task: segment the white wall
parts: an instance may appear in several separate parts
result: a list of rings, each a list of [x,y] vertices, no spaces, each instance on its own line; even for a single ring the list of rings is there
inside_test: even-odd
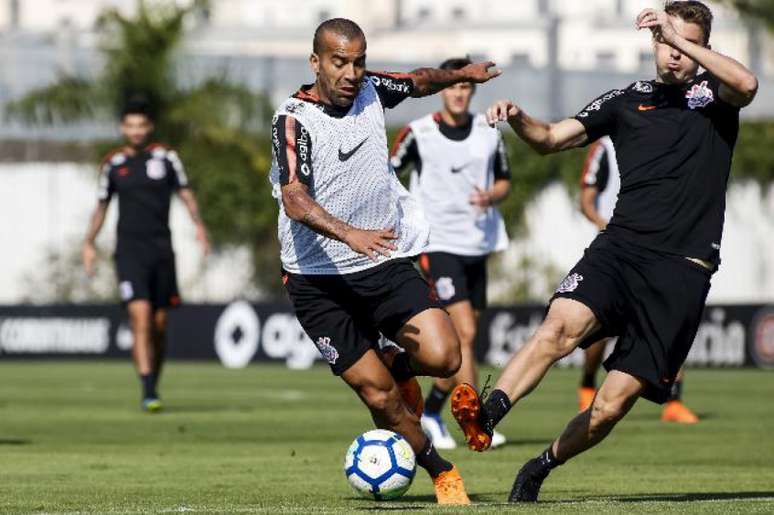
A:
[[[96,203],[96,172],[93,167],[77,164],[28,163],[0,165],[0,238],[5,249],[0,255],[0,304],[28,301],[51,302],[50,278],[59,274],[72,274],[76,282],[76,300],[87,300],[94,292],[104,297],[114,294],[115,284],[110,256],[114,243],[116,212],[114,201],[97,244],[106,253],[97,278],[89,281],[76,267],[56,269],[46,260],[47,253],[53,250],[70,256],[75,263],[90,214]],[[526,236],[515,240],[495,265],[503,275],[492,279],[490,293],[493,301],[499,299],[518,281],[526,278],[535,299],[546,299],[563,274],[571,268],[595,234],[595,230],[576,209],[576,202],[561,185],[553,185],[537,196],[526,212]],[[756,184],[733,184],[729,193],[725,232],[721,254],[723,262],[713,281],[710,299],[716,302],[774,302],[774,185],[764,195]],[[185,300],[223,302],[242,296],[254,297],[258,294],[248,282],[252,271],[249,252],[245,249],[232,249],[204,260],[195,240],[195,232],[181,203],[173,202],[171,221],[181,292]],[[526,256],[536,265],[526,272],[516,265]]]
[[[16,163],[0,165],[0,239],[5,247],[0,259],[4,272],[0,276],[0,303],[13,303],[29,300],[36,302],[49,302],[53,300],[51,282],[57,282],[56,274],[71,274],[75,284],[75,299],[86,300],[93,294],[103,297],[112,295],[115,284],[111,255],[115,244],[116,202],[111,203],[106,222],[96,243],[103,254],[96,279],[90,279],[78,268],[74,268],[91,213],[96,204],[96,168],[81,164]],[[231,249],[204,259],[195,238],[195,231],[182,204],[175,199],[172,206],[170,221],[177,260],[179,284],[183,299],[194,301],[227,301],[239,296],[256,294],[248,284],[252,271],[250,255],[246,249]],[[52,251],[65,258],[61,269],[55,268],[46,259]]]

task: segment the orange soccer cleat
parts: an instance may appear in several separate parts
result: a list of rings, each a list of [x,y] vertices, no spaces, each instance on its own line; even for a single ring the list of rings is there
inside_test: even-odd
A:
[[[596,393],[596,389],[591,387],[578,387],[578,406],[579,412],[583,412],[587,410],[591,405],[593,401],[594,397]]]
[[[679,400],[667,402],[662,412],[661,419],[662,422],[674,422],[682,424],[694,424],[699,422],[698,416],[687,407]]]
[[[456,465],[451,470],[442,473],[433,480],[437,500],[438,504],[447,505],[469,505],[471,502],[465,490],[462,478]]]
[[[489,448],[492,440],[492,435],[486,431],[479,421],[479,416],[481,409],[481,400],[475,389],[470,385],[466,383],[462,383],[454,388],[451,395],[451,412],[463,431],[467,443],[470,449],[481,452]]]

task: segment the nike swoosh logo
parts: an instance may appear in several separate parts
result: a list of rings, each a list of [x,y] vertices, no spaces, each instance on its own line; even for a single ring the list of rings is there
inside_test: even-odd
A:
[[[454,174],[456,174],[460,172],[464,169],[470,164],[468,163],[456,168],[455,167],[451,167],[451,172]]]
[[[649,111],[657,108],[657,106],[651,106],[639,104],[638,109],[640,111]]]
[[[351,158],[365,143],[368,139],[368,135],[367,137],[351,150],[347,152],[343,152],[339,147],[338,157],[341,162],[344,162]]]

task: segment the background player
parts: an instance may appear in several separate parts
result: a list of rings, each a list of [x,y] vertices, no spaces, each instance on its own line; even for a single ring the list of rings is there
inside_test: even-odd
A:
[[[389,166],[383,109],[394,107],[407,97],[430,95],[458,82],[484,82],[500,74],[489,70],[493,63],[470,65],[458,70],[420,69],[406,75],[366,72],[366,38],[359,26],[350,20],[338,18],[321,23],[315,33],[310,61],[316,83],[302,87],[277,110],[272,125],[274,159],[271,180],[279,209],[279,234],[284,281],[299,322],[336,374],[340,376],[366,404],[377,427],[402,433],[417,454],[417,463],[427,470],[433,480],[439,504],[469,504],[457,467],[441,458],[419,424],[422,400],[415,374],[449,377],[460,368],[460,345],[449,316],[432,300],[430,288],[408,259],[424,250],[428,234],[427,224]],[[407,352],[382,354],[378,348],[380,332]]]
[[[604,230],[612,217],[620,188],[620,175],[613,142],[609,136],[604,136],[590,146],[581,177],[580,209],[589,221],[595,224],[600,231]],[[606,338],[584,349],[584,363],[581,384],[578,390],[579,411],[584,411],[590,407],[596,392],[596,374],[601,365],[607,343],[615,340]],[[698,423],[698,416],[681,402],[684,369],[682,367],[673,385],[668,399],[662,411],[661,421],[689,424]]]
[[[104,222],[108,206],[114,194],[119,196],[119,213],[115,259],[121,298],[127,309],[133,337],[132,357],[142,385],[142,408],[154,413],[162,408],[158,393],[158,385],[164,360],[167,314],[167,309],[180,303],[176,275],[175,261],[168,221],[171,194],[177,192],[185,205],[197,229],[197,237],[206,256],[209,250],[207,231],[201,219],[195,197],[189,186],[183,165],[175,151],[158,143],[148,143],[155,127],[146,104],[136,103],[126,107],[121,116],[120,130],[126,141],[125,145],[111,152],[104,160],[100,171],[98,203],[91,217],[82,250],[82,261],[87,274],[93,275],[96,258],[95,240]]]
[[[461,344],[462,363],[458,372],[450,378],[437,378],[425,401],[421,425],[438,449],[451,449],[457,446],[440,416],[441,410],[452,388],[459,383],[478,384],[474,348],[479,312],[486,307],[487,271],[486,263],[489,253],[506,249],[508,241],[503,220],[494,206],[506,197],[510,189],[510,170],[501,133],[489,126],[484,115],[473,115],[469,110],[476,86],[470,82],[460,82],[441,91],[442,110],[412,122],[400,132],[393,146],[391,162],[395,170],[412,170],[410,190],[423,209],[431,228],[428,247],[419,260],[420,266],[434,288],[441,304],[450,315]],[[460,70],[472,63],[467,57],[445,60],[439,67],[443,70]],[[491,439],[493,448],[506,442],[504,436],[496,431]]]
[[[612,90],[592,102],[574,118],[550,124],[533,119],[510,101],[497,102],[488,112],[490,122],[507,121],[520,137],[541,153],[559,152],[610,135],[614,142],[623,181],[614,216],[557,289],[543,323],[509,363],[483,405],[472,387],[460,384],[452,394],[452,411],[464,430],[470,446],[481,451],[489,445],[492,430],[516,402],[534,389],[554,363],[578,347],[598,341],[601,336],[620,335],[614,352],[605,364],[609,371],[590,408],[571,420],[561,435],[540,456],[527,462],[518,473],[508,500],[515,502],[536,501],[542,483],[552,469],[602,441],[641,397],[663,403],[689,351],[700,322],[713,271],[717,270],[724,219],[726,190],[739,126],[739,110],[753,101],[758,89],[757,77],[742,64],[709,48],[712,14],[703,3],[695,1],[669,2],[663,12],[647,8],[637,17],[636,28],[652,30],[657,80],[636,82],[625,89]]]

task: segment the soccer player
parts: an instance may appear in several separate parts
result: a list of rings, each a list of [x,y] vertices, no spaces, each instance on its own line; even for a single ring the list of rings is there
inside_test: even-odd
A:
[[[620,187],[620,175],[613,143],[609,136],[604,136],[590,146],[581,177],[580,209],[589,221],[595,224],[600,231],[604,231],[613,214]],[[583,412],[590,407],[596,392],[596,374],[602,362],[606,344],[614,339],[605,338],[584,349],[584,363],[581,384],[578,390],[579,411]],[[698,416],[681,402],[684,371],[682,367],[671,389],[669,397],[662,411],[661,420],[665,422],[674,422],[686,424],[698,423]]]
[[[407,74],[366,72],[366,37],[356,23],[337,17],[322,23],[315,32],[310,63],[317,80],[302,87],[281,105],[274,116],[272,131],[274,158],[271,179],[279,207],[278,231],[285,285],[299,321],[333,371],[353,389],[369,409],[376,426],[403,434],[417,454],[417,461],[432,477],[439,504],[469,504],[459,470],[440,456],[420,427],[422,400],[416,375],[451,377],[460,367],[460,344],[448,315],[432,300],[431,289],[409,260],[425,248],[429,230],[423,217],[389,165],[384,112],[407,98],[430,95],[459,82],[484,82],[500,74],[490,69],[494,63],[473,64],[458,70],[419,69]],[[401,346],[407,352],[379,352],[380,333]]]
[[[459,371],[450,378],[437,378],[425,401],[421,425],[438,449],[455,449],[456,443],[443,422],[440,412],[453,386],[463,383],[477,384],[477,376],[474,345],[479,314],[486,306],[487,269],[486,264],[489,253],[507,248],[508,241],[503,221],[495,206],[506,197],[510,189],[510,169],[500,131],[489,126],[484,115],[469,113],[470,102],[476,90],[472,82],[460,82],[441,91],[442,110],[412,122],[400,132],[393,147],[391,161],[395,170],[412,170],[410,191],[422,207],[430,225],[430,242],[419,261],[421,268],[435,289],[439,301],[449,314],[461,343],[462,363]],[[468,58],[452,58],[439,65],[441,70],[459,70],[472,63]],[[492,447],[504,444],[506,440],[501,433],[493,432]]]
[[[181,161],[175,151],[163,145],[149,141],[154,129],[153,121],[147,106],[140,102],[132,102],[122,111],[120,129],[126,144],[108,154],[101,167],[97,205],[91,217],[82,250],[82,261],[87,274],[93,275],[97,256],[95,240],[103,224],[109,203],[115,193],[119,199],[119,213],[115,261],[121,298],[128,312],[133,339],[132,356],[142,387],[142,408],[149,412],[159,412],[162,408],[158,388],[165,352],[167,310],[180,304],[176,276],[175,261],[168,221],[171,194],[176,192],[185,205],[197,229],[197,237],[206,256],[209,249],[207,231],[200,217],[195,196],[191,190]]]
[[[712,13],[699,1],[674,1],[663,10],[645,9],[636,18],[636,28],[652,30],[657,79],[637,82],[624,89],[615,89],[600,96],[573,118],[548,124],[529,117],[520,107],[504,99],[488,109],[489,122],[508,121],[518,136],[543,155],[579,146],[609,134],[615,145],[622,183],[613,218],[558,287],[541,327],[510,361],[483,404],[472,386],[457,386],[451,396],[453,414],[462,427],[470,447],[482,451],[490,445],[492,430],[516,402],[536,387],[553,363],[579,346],[583,347],[605,336],[619,335],[615,350],[605,363],[609,372],[589,408],[571,420],[561,435],[539,456],[527,462],[518,473],[508,500],[512,502],[536,501],[542,483],[551,470],[602,441],[641,397],[663,404],[688,353],[699,324],[711,278],[718,265],[725,206],[726,187],[739,126],[739,110],[754,99],[758,86],[757,77],[742,64],[709,48]]]

